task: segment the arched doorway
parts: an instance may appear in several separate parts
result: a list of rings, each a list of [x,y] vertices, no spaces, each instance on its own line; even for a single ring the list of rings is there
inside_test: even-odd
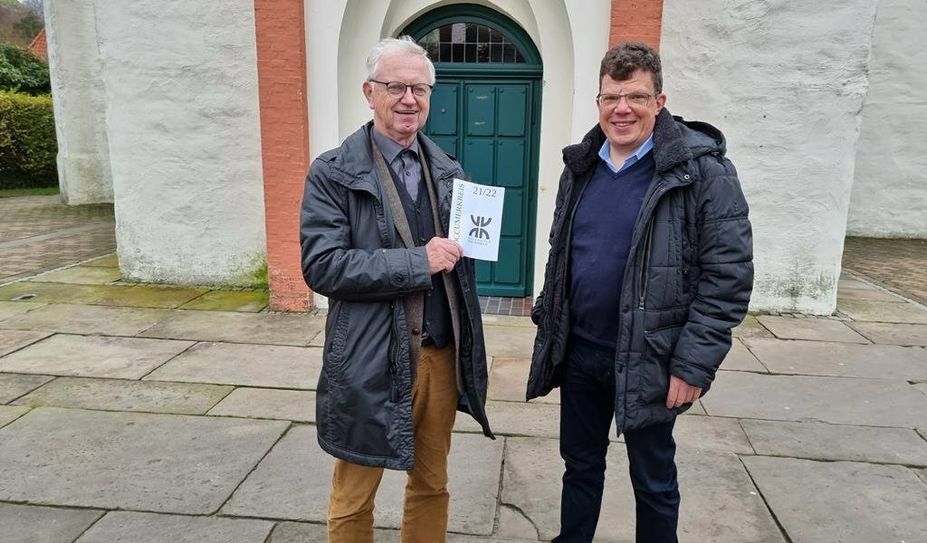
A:
[[[506,193],[498,263],[477,261],[477,277],[480,295],[523,297],[531,294],[536,202],[542,64],[539,53],[528,35],[519,25],[503,15],[483,6],[459,4],[437,9],[424,15],[404,29],[403,33],[411,36],[428,51],[436,66],[437,80],[431,100],[431,114],[423,131],[449,153],[458,157],[468,177],[476,183],[505,187]]]

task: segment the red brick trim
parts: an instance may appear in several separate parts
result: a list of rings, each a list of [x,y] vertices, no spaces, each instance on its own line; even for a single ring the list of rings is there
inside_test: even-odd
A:
[[[301,271],[299,237],[299,215],[304,179],[309,163],[309,134],[307,92],[304,0],[254,0],[262,148],[268,274],[271,309],[279,311],[308,311],[311,307],[312,294],[304,283]]]
[[[639,41],[659,50],[662,26],[663,0],[612,0],[611,7],[611,20],[609,42],[609,46],[612,47],[624,41]]]

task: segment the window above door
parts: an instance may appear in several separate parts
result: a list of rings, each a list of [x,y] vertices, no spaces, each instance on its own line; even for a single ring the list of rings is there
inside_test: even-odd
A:
[[[522,64],[526,62],[523,54],[515,43],[502,32],[488,26],[473,22],[454,22],[433,29],[418,41],[434,62],[449,63],[510,64]]]

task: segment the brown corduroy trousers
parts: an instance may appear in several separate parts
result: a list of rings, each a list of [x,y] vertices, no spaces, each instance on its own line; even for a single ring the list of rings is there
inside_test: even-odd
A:
[[[451,432],[455,422],[458,393],[456,382],[454,344],[440,348],[423,345],[412,394],[412,416],[415,452],[413,470],[409,471],[405,492],[401,539],[402,543],[442,543],[446,541],[449,497],[447,489],[447,460],[451,443]],[[328,513],[329,543],[373,543],[374,499],[383,474],[383,468],[363,466],[337,459],[334,470]]]

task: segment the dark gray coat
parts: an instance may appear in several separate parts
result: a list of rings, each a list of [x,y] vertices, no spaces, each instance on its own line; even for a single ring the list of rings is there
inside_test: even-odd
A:
[[[706,392],[731,345],[731,329],[742,321],[747,311],[753,281],[752,236],[747,207],[733,164],[725,157],[725,142],[721,132],[706,123],[682,121],[664,109],[657,117],[654,130],[655,173],[634,228],[628,262],[622,281],[619,333],[615,339],[616,419],[618,433],[671,420],[690,405],[671,410],[665,407],[670,373]],[[548,393],[559,383],[570,327],[569,263],[572,214],[599,160],[598,153],[606,138],[597,125],[579,143],[563,149],[565,167],[560,179],[543,288],[531,315],[538,327],[527,390],[528,400]]]
[[[309,287],[329,298],[322,371],[317,389],[316,408],[319,444],[332,455],[357,464],[404,470],[413,468],[414,448],[411,415],[411,391],[416,362],[410,354],[411,336],[403,301],[409,296],[419,296],[432,286],[425,247],[403,248],[372,160],[369,133],[373,123],[369,123],[347,138],[340,147],[322,154],[312,163],[306,183],[301,213],[302,272]],[[487,436],[492,437],[485,415],[487,379],[486,358],[473,261],[466,258],[459,261],[452,275],[457,292],[460,333],[457,360],[458,379],[463,389],[458,409],[473,415]],[[419,138],[435,184],[440,218],[446,232],[450,215],[452,178],[463,176],[459,164],[425,136]]]

